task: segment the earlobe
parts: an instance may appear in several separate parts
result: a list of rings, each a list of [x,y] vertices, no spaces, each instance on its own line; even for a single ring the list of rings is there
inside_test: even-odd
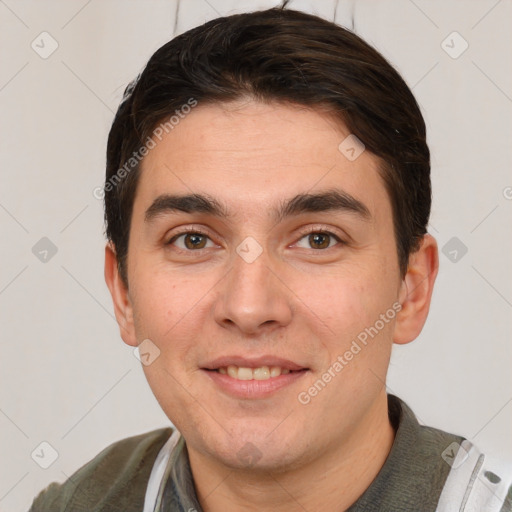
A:
[[[438,250],[436,240],[428,234],[423,237],[419,249],[410,255],[408,269],[401,285],[399,300],[402,307],[396,318],[395,330],[393,341],[398,344],[404,344],[414,340],[420,333],[428,316],[434,284],[437,276],[439,263],[438,256]]]
[[[106,283],[112,297],[115,315],[120,329],[120,335],[125,343],[132,346],[137,346],[133,318],[133,311],[131,302],[128,291],[119,273],[117,258],[114,246],[109,241],[105,248],[105,259],[104,274]]]

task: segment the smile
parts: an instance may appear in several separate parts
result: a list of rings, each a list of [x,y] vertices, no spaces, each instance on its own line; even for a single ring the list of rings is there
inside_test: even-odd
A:
[[[291,385],[308,373],[310,369],[289,360],[270,356],[250,357],[227,356],[218,358],[204,365],[201,369],[203,373],[217,389],[228,395],[237,399],[264,399]]]
[[[290,370],[286,368],[282,368],[278,366],[263,366],[254,368],[230,365],[226,367],[221,367],[216,370],[221,374],[226,375],[234,379],[246,381],[251,380],[266,380],[284,375],[289,374]]]

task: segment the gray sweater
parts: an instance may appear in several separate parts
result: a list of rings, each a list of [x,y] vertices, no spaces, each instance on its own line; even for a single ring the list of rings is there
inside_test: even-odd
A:
[[[443,510],[512,512],[512,485],[484,467],[484,455],[470,450],[470,444],[463,437],[430,427],[420,425],[411,409],[401,400],[393,395],[388,395],[389,418],[396,431],[394,443],[385,463],[372,483],[346,512],[433,512]],[[61,484],[53,483],[37,496],[29,512],[142,512],[147,485],[155,459],[173,431],[170,427],[121,440],[110,445]],[[174,449],[170,461],[170,476],[163,487],[162,512],[186,512],[191,509],[201,512],[201,507],[196,496],[185,443],[182,437]],[[471,462],[466,449],[476,462]]]

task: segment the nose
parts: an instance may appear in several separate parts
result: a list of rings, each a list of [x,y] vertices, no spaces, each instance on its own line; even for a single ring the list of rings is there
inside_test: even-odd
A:
[[[292,318],[293,310],[292,304],[293,294],[286,284],[286,278],[283,274],[283,267],[264,250],[253,260],[254,254],[249,257],[241,251],[235,255],[232,267],[223,280],[219,290],[214,311],[216,321],[224,327],[238,330],[248,335],[253,335],[264,331],[269,332],[289,324]],[[249,249],[254,250],[254,246]]]

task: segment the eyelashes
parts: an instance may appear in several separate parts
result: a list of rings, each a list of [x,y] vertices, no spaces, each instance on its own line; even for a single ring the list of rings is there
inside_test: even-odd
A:
[[[307,237],[309,237],[307,244],[314,240],[313,235],[319,235],[322,237],[328,237],[334,240],[343,245],[344,243],[336,234],[329,231],[321,231],[314,229],[302,234],[299,241]],[[325,250],[331,248],[330,242],[328,247],[315,248],[315,250]],[[313,246],[309,248],[314,249]]]
[[[173,245],[174,242],[178,239],[185,236],[194,235],[205,238],[210,238],[208,234],[196,229],[192,230],[189,230],[181,232],[173,236],[166,244],[167,245]],[[183,248],[179,248],[180,250],[185,251],[193,251],[191,252],[198,250],[196,246],[192,249]],[[199,247],[199,249],[203,249],[205,247]],[[192,245],[195,246],[195,244]]]
[[[197,252],[215,246],[208,233],[196,228],[182,231],[173,235],[171,239],[164,245],[169,246],[174,246],[175,249],[181,252]],[[300,233],[300,238],[296,241],[294,245],[298,244],[307,237],[309,237],[305,244],[318,244],[324,247],[316,247],[310,246],[300,248],[316,251],[325,251],[332,248],[331,241],[334,240],[340,245],[345,245],[344,240],[334,232],[324,229],[314,228],[310,228]],[[173,245],[181,238],[183,238],[183,247]],[[208,246],[201,243],[207,239],[212,243]],[[325,248],[325,240],[328,240],[328,244]]]

